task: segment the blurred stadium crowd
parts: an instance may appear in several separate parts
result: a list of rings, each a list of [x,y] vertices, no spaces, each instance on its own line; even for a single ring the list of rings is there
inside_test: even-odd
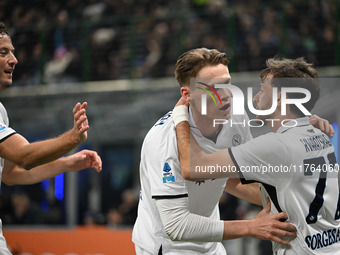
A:
[[[288,57],[297,57],[304,56],[317,66],[327,66],[339,64],[339,34],[339,2],[334,0],[294,0],[290,1],[248,0],[178,0],[172,1],[128,0],[4,0],[0,2],[0,18],[10,29],[16,49],[16,54],[19,60],[14,81],[17,85],[31,85],[52,84],[64,82],[95,81],[102,80],[161,77],[173,75],[174,65],[179,54],[189,49],[199,47],[216,48],[229,54],[232,60],[230,66],[231,72],[261,70],[265,59],[279,53]]]

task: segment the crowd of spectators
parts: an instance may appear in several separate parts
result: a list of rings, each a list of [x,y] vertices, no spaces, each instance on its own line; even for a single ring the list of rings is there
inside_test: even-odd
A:
[[[216,48],[229,54],[232,60],[230,65],[231,71],[244,71],[259,70],[263,67],[265,59],[279,53],[288,57],[297,57],[304,56],[317,66],[336,65],[336,47],[339,42],[335,35],[340,35],[338,22],[339,2],[331,0],[295,0],[291,1],[245,0],[238,1],[232,0],[178,0],[172,1],[130,0],[5,0],[0,2],[0,19],[10,28],[19,61],[14,81],[18,85],[56,84],[69,82],[158,77],[173,76],[174,65],[179,54],[191,48],[200,47]]]

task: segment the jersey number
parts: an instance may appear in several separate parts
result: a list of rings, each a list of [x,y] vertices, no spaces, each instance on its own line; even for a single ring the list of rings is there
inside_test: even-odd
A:
[[[305,167],[304,171],[305,175],[312,175],[313,173],[310,168],[311,165],[315,166],[315,169],[320,169],[320,175],[315,191],[315,196],[309,207],[309,213],[306,218],[307,224],[311,224],[316,223],[318,218],[318,214],[323,204],[324,200],[323,196],[325,191],[327,174],[327,168],[323,166],[326,166],[326,162],[324,157],[317,157],[319,158],[307,159],[303,161]],[[336,158],[334,152],[327,155],[328,163],[334,168],[336,164]],[[337,208],[334,219],[336,220],[340,219],[340,192],[339,194]]]

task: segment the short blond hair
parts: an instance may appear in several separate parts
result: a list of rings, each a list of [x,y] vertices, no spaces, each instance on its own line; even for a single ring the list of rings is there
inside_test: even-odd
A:
[[[229,61],[225,53],[222,53],[215,49],[197,48],[186,52],[179,57],[176,64],[175,71],[175,77],[181,87],[190,85],[190,78],[195,78],[201,69],[207,66],[215,66],[219,64],[228,65]]]

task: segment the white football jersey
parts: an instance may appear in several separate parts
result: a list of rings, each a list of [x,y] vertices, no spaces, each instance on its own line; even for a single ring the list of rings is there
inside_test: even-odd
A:
[[[155,203],[155,199],[167,199],[183,197],[188,197],[189,203],[189,211],[195,214],[220,220],[218,204],[226,183],[227,178],[194,182],[184,180],[181,174],[180,165],[178,157],[177,145],[175,129],[172,118],[172,110],[157,122],[147,134],[143,143],[141,154],[140,171],[141,190],[138,211],[138,216],[134,226],[132,239],[135,244],[153,254],[157,254],[161,246],[163,254],[227,254],[222,244],[217,242],[207,242],[209,243],[197,242],[171,241],[165,232],[158,210]],[[206,152],[211,152],[242,143],[252,138],[249,130],[241,125],[232,127],[225,125],[218,136],[216,144],[202,135],[196,126],[190,112],[189,123],[192,131],[195,137],[198,142]]]
[[[7,112],[1,102],[0,105],[0,142],[4,141],[6,139],[10,136],[14,134],[15,134],[15,132],[12,128],[8,127],[9,123]],[[6,242],[2,232],[2,222],[0,218],[0,254],[10,254],[7,248]],[[1,184],[1,180],[2,172],[4,164],[4,159],[0,157],[0,186]]]
[[[246,181],[257,181],[262,183],[262,192],[268,194],[271,199],[272,213],[283,211],[287,213],[289,217],[288,221],[297,227],[297,237],[291,241],[291,248],[273,243],[274,254],[340,254],[340,229],[339,220],[340,216],[339,183],[339,169],[334,152],[334,148],[326,135],[309,124],[308,117],[296,119],[297,126],[293,127],[295,122],[289,122],[279,128],[276,133],[271,133],[258,137],[247,143],[234,148],[229,149],[233,161],[240,171],[240,176]]]

